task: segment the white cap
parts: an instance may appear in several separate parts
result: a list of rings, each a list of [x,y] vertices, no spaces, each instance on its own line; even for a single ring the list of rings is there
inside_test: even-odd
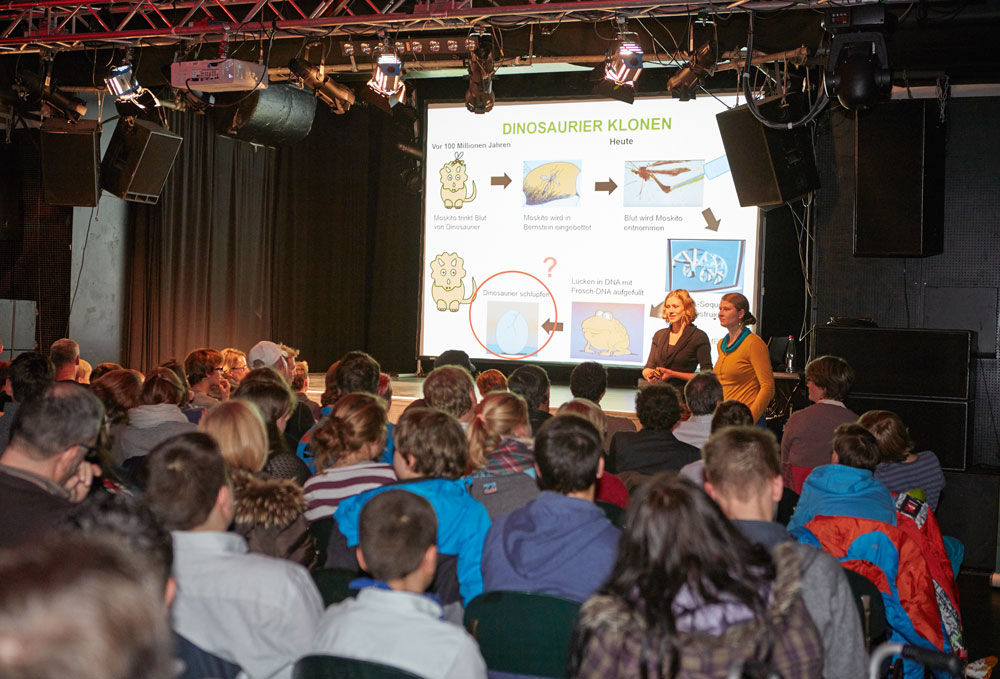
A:
[[[259,342],[251,348],[248,354],[248,360],[251,368],[266,367],[273,367],[284,359],[284,354],[280,346],[270,341],[265,341]]]

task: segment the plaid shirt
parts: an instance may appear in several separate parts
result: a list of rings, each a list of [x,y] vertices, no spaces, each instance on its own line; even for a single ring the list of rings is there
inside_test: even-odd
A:
[[[498,475],[525,472],[533,469],[534,461],[533,450],[525,443],[513,438],[505,438],[498,445],[487,457],[485,466],[481,473],[488,475]]]

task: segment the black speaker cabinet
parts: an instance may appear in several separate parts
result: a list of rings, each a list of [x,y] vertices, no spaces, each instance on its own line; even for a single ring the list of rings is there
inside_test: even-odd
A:
[[[961,472],[945,472],[946,486],[942,494],[936,515],[942,534],[958,538],[965,546],[964,568],[993,572],[998,568],[997,550],[1000,497],[1000,475],[993,473]]]
[[[71,206],[96,206],[99,198],[100,132],[98,120],[80,120],[75,123],[60,119],[49,118],[42,125],[40,131],[43,187],[45,204]]]
[[[156,203],[183,138],[171,133],[163,127],[147,121],[137,120],[130,122],[122,120],[117,127],[101,164],[101,187],[124,200],[147,203]]]
[[[857,115],[855,126],[855,204],[854,255],[882,257],[924,257],[943,253],[943,239],[945,148],[945,127],[939,120],[939,108],[937,100],[915,100],[881,103],[871,110]]]
[[[970,400],[975,398],[975,375],[973,353],[978,345],[976,333],[964,330],[943,330],[833,327],[821,326],[815,331],[815,355],[834,355],[845,359],[854,369],[856,376],[852,394],[898,396],[906,398],[936,398]]]
[[[765,126],[755,118],[747,106],[742,105],[717,114],[717,120],[739,201],[741,206],[764,206],[781,204],[819,188],[819,180],[811,138],[807,126],[791,129],[773,129]],[[779,96],[759,101],[757,107],[762,115],[770,121],[781,122],[799,119],[805,110],[800,95],[786,97],[787,107]]]

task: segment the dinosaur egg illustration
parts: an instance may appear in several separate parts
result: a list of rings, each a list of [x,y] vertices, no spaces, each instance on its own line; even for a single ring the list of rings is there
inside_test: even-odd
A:
[[[496,327],[496,342],[502,353],[507,354],[516,354],[522,352],[529,340],[529,328],[528,323],[523,314],[515,309],[509,309],[498,319]]]

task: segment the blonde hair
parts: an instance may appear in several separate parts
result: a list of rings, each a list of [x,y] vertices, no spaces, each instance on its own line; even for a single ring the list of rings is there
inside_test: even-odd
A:
[[[208,434],[214,438],[218,444],[223,458],[231,468],[247,470],[253,472],[260,471],[266,463],[269,448],[267,430],[260,408],[254,403],[240,399],[230,399],[205,412],[198,426],[198,431]]]
[[[220,366],[223,372],[226,373],[230,372],[236,366],[240,359],[242,359],[245,366],[249,367],[247,363],[246,356],[244,352],[238,349],[229,347],[221,350],[222,361]]]
[[[469,441],[468,456],[470,470],[485,467],[487,455],[499,444],[502,439],[508,436],[520,425],[523,430],[529,428],[528,407],[524,398],[512,392],[490,392],[476,406],[474,419],[467,429],[467,436]]]
[[[684,316],[686,323],[691,324],[698,315],[695,303],[686,289],[676,289],[668,292],[661,306],[661,317],[666,319],[667,317],[665,306],[667,301],[672,297],[677,298],[681,303],[684,312]]]
[[[556,415],[570,414],[582,417],[590,422],[597,430],[600,434],[603,441],[607,436],[607,416],[601,408],[597,404],[590,400],[585,398],[576,398],[561,405],[557,411]]]
[[[387,435],[386,423],[387,417],[384,401],[380,397],[360,392],[356,392],[344,396],[335,403],[328,417],[313,433],[307,448],[314,454],[316,470],[321,471],[333,466],[369,445],[375,443],[372,447],[373,456],[378,457],[384,447]]]

